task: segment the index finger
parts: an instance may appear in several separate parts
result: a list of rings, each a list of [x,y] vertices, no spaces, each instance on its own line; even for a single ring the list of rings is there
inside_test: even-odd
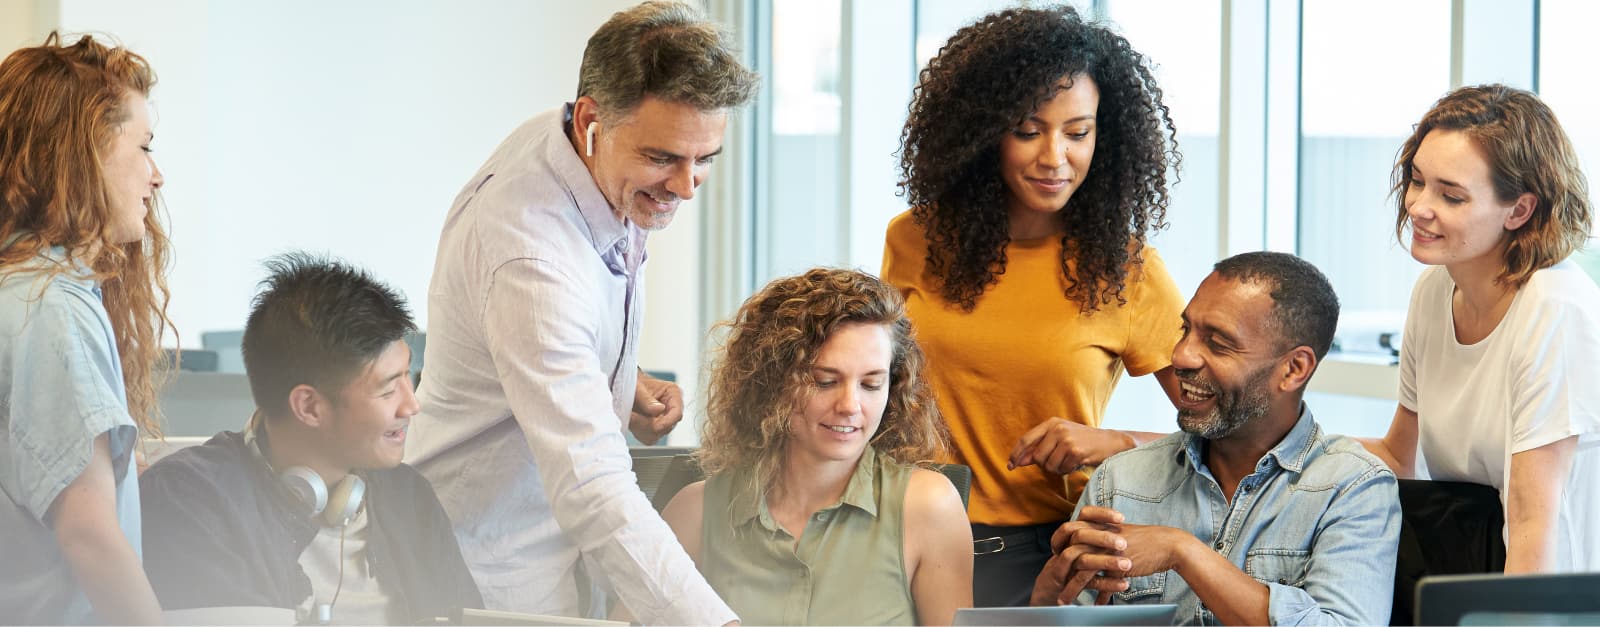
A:
[[[1116,525],[1124,522],[1124,516],[1117,510],[1105,507],[1095,506],[1084,506],[1078,514],[1077,520],[1081,521],[1102,523]]]
[[[1009,461],[1013,468],[1027,465],[1024,461],[1031,449],[1048,431],[1051,421],[1047,419],[1021,435],[1010,456]]]
[[[1081,531],[1092,529],[1114,533],[1121,530],[1114,525],[1082,520],[1081,519],[1062,524],[1052,535],[1051,540],[1052,552],[1059,553],[1070,545],[1074,543],[1074,537]]]

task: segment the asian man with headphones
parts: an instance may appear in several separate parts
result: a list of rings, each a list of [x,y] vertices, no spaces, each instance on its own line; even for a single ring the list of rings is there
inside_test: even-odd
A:
[[[362,271],[339,262],[302,254],[285,254],[267,262],[269,274],[248,318],[242,345],[246,370],[258,409],[243,432],[222,432],[203,445],[181,450],[153,465],[140,479],[144,513],[145,567],[164,609],[259,606],[295,609],[302,623],[417,624],[458,615],[462,607],[481,607],[481,597],[461,556],[448,519],[428,481],[401,461],[410,419],[418,410],[409,371],[410,351],[402,337],[415,328],[403,298]]]

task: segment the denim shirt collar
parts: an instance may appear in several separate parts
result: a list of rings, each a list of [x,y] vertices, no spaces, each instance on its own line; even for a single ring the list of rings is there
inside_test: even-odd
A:
[[[546,157],[564,186],[572,196],[588,226],[593,246],[598,254],[618,253],[628,248],[630,231],[635,230],[631,224],[623,219],[605,198],[591,174],[568,139],[567,130],[572,121],[573,105],[569,102],[563,106],[561,115],[555,116],[560,126],[549,138]]]
[[[873,517],[877,517],[877,487],[876,472],[878,467],[875,449],[869,445],[865,450],[854,471],[839,502],[825,509],[830,510],[849,505]],[[765,499],[755,487],[753,477],[748,475],[738,478],[742,485],[730,504],[734,522],[741,526],[755,519],[768,532],[776,532],[781,528],[771,514]]]
[[[1302,400],[1297,422],[1278,444],[1266,453],[1256,466],[1256,471],[1260,472],[1270,468],[1269,460],[1281,468],[1298,473],[1302,471],[1319,434],[1319,429],[1308,406]],[[1189,466],[1197,472],[1205,466],[1204,454],[1206,438],[1191,434],[1185,434],[1180,456],[1185,457]]]

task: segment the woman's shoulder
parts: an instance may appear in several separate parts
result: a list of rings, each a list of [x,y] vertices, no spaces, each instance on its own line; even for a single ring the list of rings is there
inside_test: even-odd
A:
[[[900,213],[891,219],[886,228],[886,244],[890,248],[926,246],[925,228],[917,222],[912,210],[909,209]]]
[[[1577,264],[1569,259],[1550,267],[1533,272],[1523,290],[1531,297],[1541,303],[1569,304],[1585,308],[1600,307],[1600,289],[1592,278]]]
[[[955,485],[946,475],[937,471],[919,467],[911,467],[908,474],[905,501],[905,505],[908,515],[927,515],[932,516],[949,515],[959,511],[964,519],[965,509]]]

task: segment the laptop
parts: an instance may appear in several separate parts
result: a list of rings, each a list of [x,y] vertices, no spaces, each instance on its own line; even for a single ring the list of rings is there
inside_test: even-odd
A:
[[[1178,606],[1172,604],[1151,604],[1152,605],[1062,606],[1028,607],[976,608],[958,609],[953,622],[953,626],[1086,626],[1090,627],[1111,626],[1171,626]]]
[[[1569,573],[1565,574],[1514,575],[1492,574],[1424,576],[1416,591],[1417,625],[1539,625],[1594,624],[1600,613],[1600,573]]]
[[[629,627],[630,623],[617,621],[531,614],[493,610],[463,609],[460,624],[471,626],[570,626],[593,627]]]

